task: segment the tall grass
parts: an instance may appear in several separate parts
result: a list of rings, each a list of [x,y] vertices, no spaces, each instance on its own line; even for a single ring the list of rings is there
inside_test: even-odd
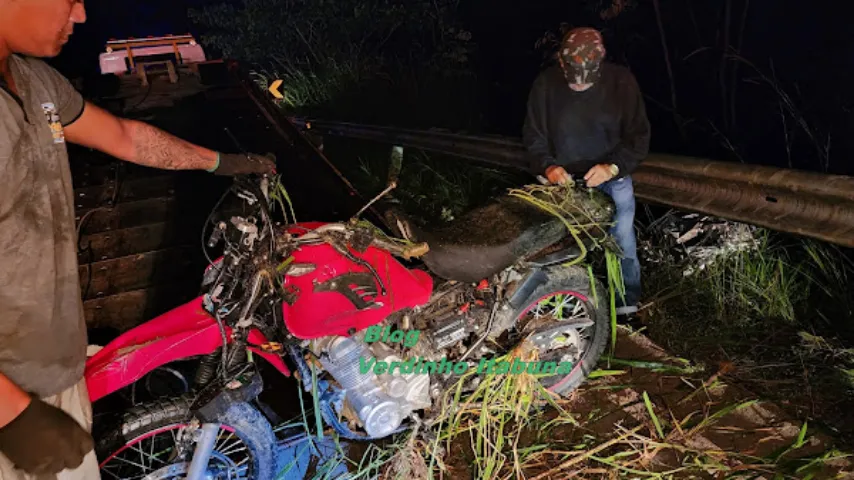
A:
[[[809,272],[814,288],[814,292],[818,294],[816,301],[832,307],[831,309],[820,309],[816,312],[827,322],[833,321],[825,315],[834,313],[833,317],[838,320],[847,319],[848,325],[844,326],[846,330],[854,329],[854,289],[851,284],[854,280],[854,255],[837,247],[827,245],[814,240],[806,240],[801,244],[808,257]]]
[[[854,266],[849,253],[819,242],[761,230],[757,234],[756,249],[732,252],[685,277],[686,262],[671,259],[644,268],[649,304],[645,316],[651,337],[676,353],[710,365],[720,362],[735,365],[728,376],[767,398],[783,401],[792,408],[807,412],[829,424],[836,424],[846,437],[852,435],[850,422],[839,416],[838,403],[854,398],[854,355],[850,355],[852,343],[854,292],[849,283],[854,277]]]
[[[293,64],[277,54],[271,54],[269,63],[256,69],[251,73],[261,88],[266,89],[276,80],[283,80],[279,90],[283,97],[279,102],[292,110],[299,112],[327,105],[350,90],[357,89],[364,78],[369,78],[374,72],[374,66],[356,59],[349,59],[345,61],[327,60],[322,67],[312,68],[306,65]]]
[[[701,272],[696,280],[708,286],[713,293],[717,317],[730,319],[740,323],[749,323],[763,319],[779,319],[792,324],[797,320],[798,308],[808,298],[811,282],[804,266],[797,264],[785,247],[773,244],[769,232],[761,231],[757,239],[758,245],[755,250],[745,250],[732,253]]]
[[[538,449],[529,445],[519,445],[523,431],[537,419],[536,408],[546,402],[556,405],[552,396],[541,384],[538,379],[541,375],[528,373],[497,375],[476,373],[476,369],[470,369],[455,382],[454,386],[447,390],[442,400],[440,416],[432,449],[425,452],[432,458],[429,465],[431,476],[441,461],[437,451],[450,452],[454,446],[454,441],[465,435],[474,457],[474,478],[519,478],[529,455]],[[538,351],[527,342],[523,342],[506,355],[496,358],[496,362],[534,362],[538,360]],[[470,384],[474,375],[479,375],[477,386],[473,392],[463,394],[463,387]],[[439,449],[440,444],[444,444],[444,448]]]
[[[658,256],[664,260],[651,265],[645,269],[646,281],[653,305],[690,320],[702,318],[704,322],[714,322],[721,325],[740,326],[751,326],[767,321],[782,321],[790,325],[797,324],[809,308],[808,302],[813,288],[829,288],[828,278],[844,275],[841,271],[833,271],[825,250],[815,244],[783,242],[776,234],[767,230],[757,230],[755,234],[755,248],[734,251],[730,250],[700,265],[690,258],[678,260],[667,254]],[[802,251],[806,245],[811,245],[805,250],[811,255],[805,256]]]

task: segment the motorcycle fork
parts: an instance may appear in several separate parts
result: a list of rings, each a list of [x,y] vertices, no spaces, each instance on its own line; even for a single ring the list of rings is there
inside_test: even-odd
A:
[[[192,460],[187,472],[186,480],[205,480],[208,466],[220,428],[220,424],[216,423],[204,423],[200,429],[193,455]]]

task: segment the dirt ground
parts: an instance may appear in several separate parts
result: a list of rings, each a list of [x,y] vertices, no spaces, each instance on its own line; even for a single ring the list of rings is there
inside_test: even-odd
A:
[[[521,436],[517,449],[546,444],[548,450],[563,453],[539,456],[537,462],[529,462],[517,478],[637,478],[661,476],[665,478],[805,478],[810,472],[816,478],[852,478],[854,471],[845,459],[827,462],[826,466],[796,471],[812,459],[833,450],[840,441],[830,433],[809,424],[799,442],[804,420],[791,416],[782,408],[731,382],[732,364],[711,365],[705,369],[672,357],[643,335],[621,328],[612,361],[603,360],[601,367],[615,374],[587,381],[561,406],[577,420],[577,425],[565,423],[548,428],[541,427],[558,416],[554,410],[546,409]],[[470,438],[464,434],[453,440],[443,478],[477,478]],[[590,459],[561,467],[574,459],[565,453],[574,451],[580,453],[595,451],[596,458],[633,458],[634,473]],[[643,397],[646,393],[666,438],[660,438]],[[627,431],[636,434],[620,441]],[[687,461],[695,463],[684,470]]]

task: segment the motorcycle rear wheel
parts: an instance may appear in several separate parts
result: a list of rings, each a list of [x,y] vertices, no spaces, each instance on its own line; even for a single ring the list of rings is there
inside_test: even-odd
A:
[[[184,478],[189,462],[168,458],[174,453],[175,437],[185,428],[190,417],[190,400],[187,395],[140,405],[132,408],[123,414],[119,423],[109,434],[98,440],[96,448],[102,479],[127,478],[150,478],[164,480]],[[224,416],[209,465],[211,471],[222,472],[222,478],[235,478],[249,480],[262,480],[273,478],[275,437],[268,421],[254,408],[247,404],[233,404]]]
[[[522,303],[523,307],[516,310],[513,315],[517,322],[529,317],[545,305],[548,307],[563,304],[568,308],[584,311],[589,319],[593,321],[593,326],[581,329],[581,336],[587,338],[579,361],[574,366],[570,374],[540,378],[541,382],[549,390],[562,396],[566,396],[577,388],[595,368],[610,337],[610,328],[609,311],[607,305],[608,292],[598,280],[592,280],[586,270],[575,266],[569,267],[556,266],[546,270],[548,280],[535,289]]]

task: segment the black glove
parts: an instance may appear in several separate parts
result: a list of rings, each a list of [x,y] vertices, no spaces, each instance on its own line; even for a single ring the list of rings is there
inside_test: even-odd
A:
[[[276,169],[275,156],[269,152],[267,155],[247,154],[220,154],[218,167],[214,170],[213,174],[224,176],[231,176],[249,174],[274,174]]]
[[[79,466],[88,452],[94,449],[94,443],[90,434],[67,413],[34,397],[26,409],[7,425],[0,429],[0,451],[19,469],[31,474],[55,474],[67,468],[73,469]]]

